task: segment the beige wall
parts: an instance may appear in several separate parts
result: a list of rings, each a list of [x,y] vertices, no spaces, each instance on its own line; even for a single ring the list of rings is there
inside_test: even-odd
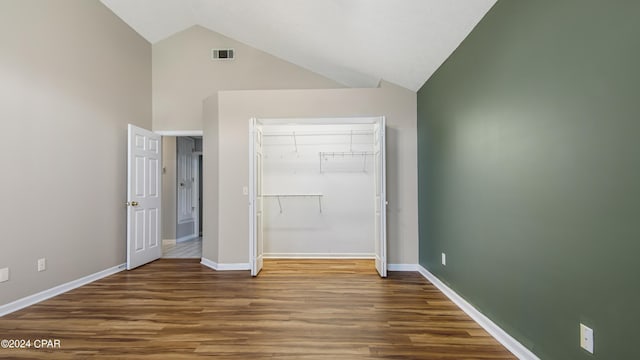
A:
[[[0,181],[0,216],[2,227],[0,242],[0,268],[10,267],[10,281],[0,283],[0,305],[120,264],[125,263],[126,215],[126,148],[127,122],[146,128],[151,128],[151,46],[105,7],[96,0],[65,0],[49,1],[0,1],[0,162],[4,168]],[[36,260],[43,257],[47,258],[47,271],[36,272]]]
[[[176,199],[177,195],[176,190],[177,154],[176,143],[177,145],[176,137],[172,136],[163,136],[162,160],[163,164],[162,189],[162,238],[169,240],[176,240],[177,236],[176,221],[177,217],[176,212]]]
[[[153,45],[153,130],[203,130],[203,208],[203,252],[209,255],[211,260],[217,258],[218,242],[217,190],[218,186],[218,160],[217,93],[222,90],[243,89],[285,89],[340,88],[342,85],[312,72],[197,25]],[[234,48],[236,57],[233,61],[212,61],[210,57],[211,48]],[[165,198],[163,202],[163,212],[175,212],[175,197],[173,202]]]
[[[153,130],[203,130],[202,114],[203,110],[203,100],[221,90],[240,89],[282,89],[331,88],[342,87],[340,84],[256,49],[199,26],[194,26],[153,45]],[[236,58],[232,61],[212,61],[210,53],[212,48],[234,48]]]
[[[203,193],[201,196],[203,200],[203,233],[202,250],[203,256],[211,260],[218,259],[218,250],[219,244],[218,239],[219,209],[218,205],[219,199],[218,183],[219,175],[219,146],[218,115],[218,100],[217,95],[206,99],[203,103],[203,117],[208,121],[204,121],[203,138]]]
[[[395,264],[416,264],[418,260],[417,187],[417,156],[416,93],[384,82],[382,88],[359,89],[282,90],[266,91],[221,91],[217,98],[219,120],[211,119],[206,122],[218,122],[219,140],[218,159],[219,163],[218,206],[219,225],[217,254],[208,247],[202,256],[219,263],[245,263],[249,262],[248,237],[248,197],[242,193],[242,187],[248,185],[248,121],[251,117],[268,118],[305,117],[340,117],[385,115],[387,123],[387,194],[389,203],[388,210],[388,262]],[[214,100],[208,99],[209,106],[213,106]]]

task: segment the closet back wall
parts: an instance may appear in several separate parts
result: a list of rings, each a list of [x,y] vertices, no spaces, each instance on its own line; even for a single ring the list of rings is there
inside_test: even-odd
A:
[[[264,220],[263,224],[265,257],[280,258],[331,257],[354,258],[372,258],[374,251],[374,177],[372,157],[373,139],[372,124],[352,125],[273,125],[264,127],[263,138],[263,168]]]

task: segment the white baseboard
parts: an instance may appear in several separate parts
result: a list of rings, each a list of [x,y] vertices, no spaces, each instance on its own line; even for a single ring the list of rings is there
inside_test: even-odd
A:
[[[27,307],[77,288],[92,282],[119,272],[125,270],[127,264],[122,264],[94,273],[76,280],[71,281],[40,292],[14,301],[10,303],[0,306],[0,317]]]
[[[203,257],[201,259],[201,264],[215,270],[218,270],[218,266],[217,262],[207,259]]]
[[[269,259],[375,259],[375,254],[359,253],[265,253],[262,258]]]
[[[178,243],[184,242],[196,239],[198,238],[198,235],[194,234],[190,234],[176,239],[175,241]]]
[[[387,267],[388,271],[418,271],[418,265],[416,264],[388,264]]]
[[[222,271],[245,270],[250,270],[250,263],[218,263],[214,261],[205,258],[201,258],[201,264],[217,271]]]
[[[540,360],[536,355],[493,322],[464,299],[421,265],[417,265],[417,271],[428,280],[442,292],[485,330],[517,357],[521,360]]]
[[[220,263],[217,270],[222,271],[245,270],[250,270],[251,268],[249,263]]]

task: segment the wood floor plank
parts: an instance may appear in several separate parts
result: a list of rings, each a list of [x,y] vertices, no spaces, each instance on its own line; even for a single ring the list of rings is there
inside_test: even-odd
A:
[[[370,260],[267,260],[261,275],[252,279],[246,271],[216,272],[190,259],[162,259],[134,270],[113,275],[25,309],[0,318],[0,339],[59,339],[62,346],[55,349],[0,349],[0,358],[95,359],[189,359],[203,357],[230,359],[508,359],[516,359],[432,285],[416,272],[390,272],[387,279],[379,278]]]

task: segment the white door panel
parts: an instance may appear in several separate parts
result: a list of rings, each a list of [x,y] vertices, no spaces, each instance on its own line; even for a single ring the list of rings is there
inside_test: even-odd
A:
[[[374,151],[375,205],[375,265],[378,272],[381,277],[387,277],[386,238],[386,165],[385,152],[386,148],[385,129],[385,119],[383,116],[374,126]]]
[[[262,186],[262,130],[256,119],[250,119],[250,147],[249,151],[250,173],[249,193],[250,219],[250,252],[251,276],[257,276],[263,265],[263,197]]]
[[[128,131],[127,212],[127,269],[132,269],[159,258],[162,254],[160,226],[161,202],[160,192],[161,182],[161,147],[160,136],[150,131],[134,126],[129,124]]]
[[[159,159],[155,158],[149,158],[148,161],[149,175],[150,173],[147,192],[148,197],[159,197],[159,188],[158,183],[159,177],[152,175],[155,174],[159,174],[161,169],[160,170]]]
[[[178,223],[186,223],[195,221],[195,210],[193,194],[193,187],[195,182],[195,178],[193,166],[193,159],[192,155],[195,148],[195,143],[194,139],[187,137],[177,137],[177,144],[178,149],[177,156],[177,186],[177,199],[178,207],[177,211]]]

